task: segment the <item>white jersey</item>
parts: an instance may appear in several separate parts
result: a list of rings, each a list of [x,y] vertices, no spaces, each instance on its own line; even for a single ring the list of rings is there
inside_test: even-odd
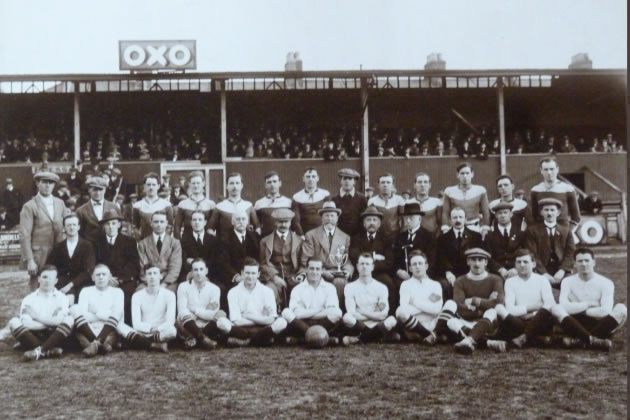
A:
[[[359,278],[345,286],[344,290],[346,310],[351,315],[356,316],[364,311],[379,312],[382,316],[382,321],[386,318],[389,311],[388,296],[388,290],[385,285],[373,279],[364,284]],[[373,320],[363,320],[364,324],[371,328],[375,326],[378,322]],[[362,319],[361,315],[358,316]]]
[[[317,287],[313,287],[308,281],[304,281],[295,286],[291,292],[289,307],[294,313],[297,308],[311,310],[316,309],[319,311],[329,308],[339,308],[339,302],[337,292],[335,286],[328,282],[321,280]]]
[[[112,287],[108,287],[104,290],[100,290],[95,286],[85,287],[81,292],[79,296],[78,305],[86,316],[88,324],[95,335],[99,335],[108,318],[114,318],[119,322],[124,318],[124,293],[120,288]]]
[[[526,281],[519,276],[515,276],[507,279],[504,286],[505,300],[505,307],[510,314],[517,317],[525,316],[528,312],[527,308],[546,309],[550,311],[555,302],[550,284],[547,278],[537,273],[532,273]]]
[[[430,331],[434,330],[443,304],[442,288],[439,282],[433,280],[427,277],[421,281],[413,277],[402,282],[400,289],[400,306],[409,308],[411,312],[424,328]]]
[[[252,291],[246,288],[242,280],[238,285],[234,287],[229,291],[227,296],[229,309],[229,316],[231,321],[241,320],[249,314],[256,316],[270,316],[277,317],[276,303],[274,293],[270,288],[257,281]],[[255,325],[252,321],[251,325]]]
[[[220,290],[218,286],[206,280],[201,289],[196,285],[194,281],[186,281],[180,284],[177,290],[177,302],[178,318],[180,321],[187,317],[192,317],[199,327],[204,327],[209,321],[213,319],[219,309],[220,301]],[[191,313],[191,309],[196,309],[196,315]]]
[[[175,322],[176,300],[175,294],[164,287],[160,287],[156,295],[150,295],[145,288],[133,294],[132,299],[132,323],[135,330],[142,333],[150,333],[152,328],[159,328],[170,326],[174,328]]]
[[[20,317],[23,323],[26,317],[31,318],[25,312],[26,305],[36,312],[37,318],[46,318],[44,319],[57,318],[62,319],[62,317],[68,315],[69,307],[69,301],[67,296],[56,289],[52,293],[47,295],[41,292],[39,288],[25,297],[22,301],[20,309]]]
[[[612,311],[614,302],[614,283],[609,279],[595,272],[593,278],[587,281],[580,279],[579,275],[575,274],[564,278],[561,284],[560,303],[567,311],[569,314],[573,314],[583,312],[583,303],[595,301],[599,303],[601,310],[599,315],[604,316],[608,314]]]

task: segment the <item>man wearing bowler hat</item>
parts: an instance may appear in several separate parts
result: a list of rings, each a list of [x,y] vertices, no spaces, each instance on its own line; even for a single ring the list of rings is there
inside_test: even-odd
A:
[[[392,242],[382,233],[381,224],[384,215],[374,206],[368,206],[365,211],[361,213],[361,218],[364,230],[352,237],[349,256],[353,265],[356,266],[359,256],[363,253],[368,253],[373,255],[374,261],[374,268],[372,273],[372,277],[387,286],[389,293],[389,306],[392,311],[398,306],[394,304],[398,293],[398,283],[392,279],[393,265],[394,260],[392,248]],[[354,276],[357,277],[356,271]]]
[[[315,257],[321,259],[324,264],[324,269],[321,276],[327,281],[333,283],[337,289],[339,303],[344,302],[344,294],[343,290],[354,271],[354,267],[348,258],[348,254],[350,243],[350,237],[337,226],[338,220],[342,211],[338,209],[333,201],[326,201],[318,212],[322,220],[322,225],[308,232],[302,245],[301,267],[307,267],[308,258]]]
[[[35,173],[34,177],[38,192],[33,198],[24,204],[20,213],[20,222],[19,226],[20,236],[21,262],[22,267],[27,269],[30,276],[30,290],[35,290],[38,284],[37,279],[37,272],[45,263],[55,244],[63,239],[63,218],[66,213],[66,207],[62,200],[51,195],[55,186],[59,179],[57,174],[47,171]]]
[[[435,245],[434,234],[421,226],[422,218],[425,214],[421,209],[420,204],[416,202],[410,202],[404,205],[403,214],[403,229],[397,236],[394,243],[395,269],[399,285],[403,280],[408,280],[411,276],[408,264],[408,258],[412,250],[421,250],[426,256],[426,262],[429,267],[429,271],[432,275],[435,270]]]
[[[104,199],[107,184],[106,180],[101,177],[93,176],[87,181],[88,189],[90,196],[90,200],[79,207],[76,211],[81,227],[80,233],[81,237],[90,241],[95,244],[97,240],[102,234],[102,227],[100,222],[106,212],[117,212],[117,206],[112,202]]]
[[[341,211],[338,223],[340,229],[347,234],[351,236],[359,233],[361,227],[360,222],[360,214],[364,211],[367,206],[367,198],[356,190],[356,183],[360,176],[356,170],[349,168],[342,168],[336,173],[340,179],[341,188],[338,193],[330,199],[335,203],[337,208]]]
[[[140,267],[139,258],[136,241],[133,238],[120,234],[120,230],[123,219],[118,211],[107,210],[100,222],[104,232],[97,238],[95,247],[96,261],[97,264],[104,264],[109,267],[111,274],[110,282],[112,286],[121,288],[125,296],[125,322],[131,321],[131,298],[139,283],[140,275]]]

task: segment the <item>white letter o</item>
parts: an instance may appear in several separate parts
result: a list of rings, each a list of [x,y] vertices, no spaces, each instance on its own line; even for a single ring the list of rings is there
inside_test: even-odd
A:
[[[123,57],[124,61],[129,65],[133,67],[139,66],[143,64],[146,58],[146,53],[143,48],[137,45],[130,45],[124,50]],[[132,56],[133,52],[137,53],[138,57],[134,59]]]
[[[181,44],[177,44],[169,49],[168,55],[169,61],[173,64],[177,66],[182,66],[187,65],[191,58],[191,53],[187,46]],[[182,58],[178,58],[177,55],[178,52],[184,53],[183,54]]]

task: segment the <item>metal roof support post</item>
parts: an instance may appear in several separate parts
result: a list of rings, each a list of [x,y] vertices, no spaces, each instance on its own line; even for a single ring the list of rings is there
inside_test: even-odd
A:
[[[361,147],[362,165],[361,167],[364,181],[363,192],[370,186],[369,167],[369,129],[368,106],[368,85],[366,77],[360,78],[361,84],[361,99],[362,121],[362,142]]]
[[[220,84],[221,91],[220,92],[221,131],[221,159],[222,163],[226,163],[227,153],[227,112],[226,108],[227,102],[225,86],[225,81],[221,81]]]
[[[81,160],[80,135],[80,115],[79,92],[79,82],[74,82],[74,161]]]
[[[503,78],[498,76],[497,81],[497,88],[498,110],[499,129],[500,149],[500,160],[501,174],[506,174],[506,150],[505,127],[504,104],[504,91]]]

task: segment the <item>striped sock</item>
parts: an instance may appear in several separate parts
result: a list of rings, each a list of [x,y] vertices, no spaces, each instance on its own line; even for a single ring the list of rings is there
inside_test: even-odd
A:
[[[60,324],[54,331],[52,334],[41,346],[42,351],[47,351],[54,347],[58,347],[70,334],[72,329],[70,326],[64,324]]]
[[[21,345],[25,349],[33,349],[37,347],[41,344],[39,339],[31,332],[26,328],[21,326],[11,332],[14,337]]]
[[[127,337],[127,340],[130,342],[133,347],[141,349],[149,349],[151,345],[151,340],[144,336],[135,332],[131,332]]]
[[[116,331],[116,326],[117,328],[118,321],[116,318],[110,317],[105,323],[100,333],[99,334],[98,339],[102,344],[106,338],[112,333]]]
[[[438,334],[446,334],[448,335],[450,331],[447,325],[449,320],[456,317],[456,314],[448,310],[443,310],[439,315],[435,330]]]
[[[418,334],[422,336],[423,338],[430,335],[430,331],[427,330],[418,320],[415,316],[410,316],[403,324],[404,328],[410,331]]]
[[[90,342],[95,341],[96,337],[93,332],[85,318],[81,315],[76,318],[75,323],[77,332],[83,335]]]

